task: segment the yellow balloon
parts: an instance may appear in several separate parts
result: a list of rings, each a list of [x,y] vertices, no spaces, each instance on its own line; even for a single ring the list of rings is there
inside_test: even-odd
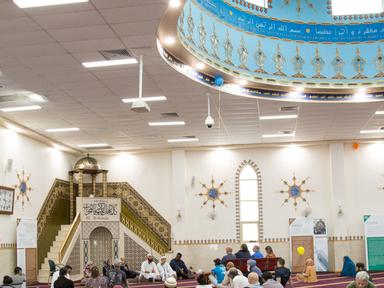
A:
[[[303,246],[299,246],[298,248],[297,246],[297,253],[301,256],[305,254],[305,248]]]

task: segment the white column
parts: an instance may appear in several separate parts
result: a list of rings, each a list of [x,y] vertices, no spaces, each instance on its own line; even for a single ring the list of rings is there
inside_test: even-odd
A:
[[[172,238],[176,240],[182,240],[187,239],[188,227],[185,227],[186,219],[187,215],[186,204],[186,185],[187,181],[186,176],[186,154],[184,150],[178,150],[176,151],[172,151],[172,195],[174,211],[173,210],[171,215],[172,233]]]

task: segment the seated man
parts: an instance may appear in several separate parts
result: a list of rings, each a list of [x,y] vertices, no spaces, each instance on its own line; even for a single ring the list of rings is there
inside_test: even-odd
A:
[[[126,278],[126,274],[122,271],[120,269],[121,263],[119,259],[116,259],[114,260],[113,269],[110,270],[109,275],[110,282],[109,285],[110,287],[119,286],[126,288],[128,287]]]
[[[222,257],[221,264],[226,265],[226,263],[230,260],[236,259],[236,256],[232,253],[233,251],[231,247],[226,247],[226,255]]]
[[[253,250],[254,253],[251,256],[251,258],[255,260],[258,259],[264,258],[264,256],[260,251],[260,246],[258,245],[254,245],[252,250]]]
[[[263,277],[264,282],[262,286],[264,288],[283,288],[283,287],[280,283],[273,279],[273,276],[271,272],[267,271],[265,272],[264,272],[262,277]]]
[[[356,264],[356,273],[361,272],[359,271],[364,271],[368,273],[369,274],[365,268],[365,264],[360,262],[359,262],[357,263]],[[369,280],[371,282],[372,282],[372,278],[370,274],[369,277],[370,275]]]
[[[126,259],[123,257],[119,260],[121,260],[121,268],[120,266],[121,271],[125,272],[127,280],[128,279],[133,279],[140,275],[141,274],[137,272],[129,269]]]
[[[140,279],[143,278],[144,278],[152,282],[155,282],[155,280],[159,280],[160,278],[160,274],[155,263],[153,261],[153,256],[150,254],[147,255],[147,260],[146,260],[142,263],[141,268]]]
[[[241,271],[235,267],[233,262],[227,262],[226,269],[226,271],[224,279],[221,286],[232,287],[232,280],[229,275],[230,273],[230,271],[232,271],[232,275],[243,275]],[[235,272],[236,270],[236,274]]]
[[[260,286],[259,279],[258,275],[256,273],[252,272],[248,274],[248,276],[249,288],[260,288],[263,286]]]
[[[158,270],[160,274],[162,281],[166,281],[166,279],[171,277],[176,278],[177,278],[177,274],[176,273],[171,267],[167,261],[166,263],[166,258],[167,257],[163,256],[160,258],[160,262],[157,265]]]
[[[181,260],[182,254],[178,252],[175,258],[171,260],[170,265],[173,270],[176,271],[177,275],[177,277],[182,277],[180,278],[188,279],[192,278],[191,272],[188,269],[183,260]]]
[[[54,272],[51,279],[51,288],[54,288],[54,283],[59,277],[60,270],[58,270]],[[72,270],[72,267],[69,265],[65,265],[67,266],[63,267],[67,269],[67,275],[65,277],[68,279],[70,279],[70,275]]]
[[[220,285],[223,281],[225,277],[226,271],[225,265],[221,264],[221,260],[218,258],[214,260],[213,260],[215,264],[215,269],[214,267],[211,271],[211,275],[209,277],[210,282],[215,286]]]
[[[12,277],[12,286],[15,288],[21,288],[25,282],[26,280],[25,274],[23,273],[22,272],[22,268],[18,267],[17,266],[14,270],[14,275]]]
[[[369,277],[368,273],[364,271],[361,271],[356,274],[355,281],[351,282],[347,287],[348,288],[376,288],[376,287],[373,283],[369,281]]]
[[[277,262],[277,267],[275,270],[275,278],[281,285],[285,287],[286,283],[290,282],[290,287],[294,287],[293,284],[291,277],[291,271],[287,268],[285,266],[285,261],[283,258],[279,258]]]

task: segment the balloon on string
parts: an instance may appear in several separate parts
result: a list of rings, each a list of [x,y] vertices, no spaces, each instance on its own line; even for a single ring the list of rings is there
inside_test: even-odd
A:
[[[305,248],[303,246],[299,246],[298,248],[297,246],[297,251],[298,255],[302,256],[303,255],[305,254]]]
[[[224,80],[223,76],[222,76],[219,74],[217,74],[216,76],[215,74],[214,81],[215,86],[220,87],[224,85]]]

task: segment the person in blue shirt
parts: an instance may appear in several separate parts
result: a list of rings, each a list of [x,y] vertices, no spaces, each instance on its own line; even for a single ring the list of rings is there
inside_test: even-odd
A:
[[[259,259],[264,258],[264,256],[260,251],[260,246],[258,245],[254,245],[253,248],[253,252],[254,252],[251,257],[251,258],[255,260],[255,259]]]
[[[222,283],[224,279],[226,273],[226,269],[224,265],[222,264],[221,263],[221,259],[217,258],[218,259],[213,260],[215,264],[215,269],[214,267],[211,271],[211,274],[209,278],[212,284],[214,284],[214,286],[216,286]]]

